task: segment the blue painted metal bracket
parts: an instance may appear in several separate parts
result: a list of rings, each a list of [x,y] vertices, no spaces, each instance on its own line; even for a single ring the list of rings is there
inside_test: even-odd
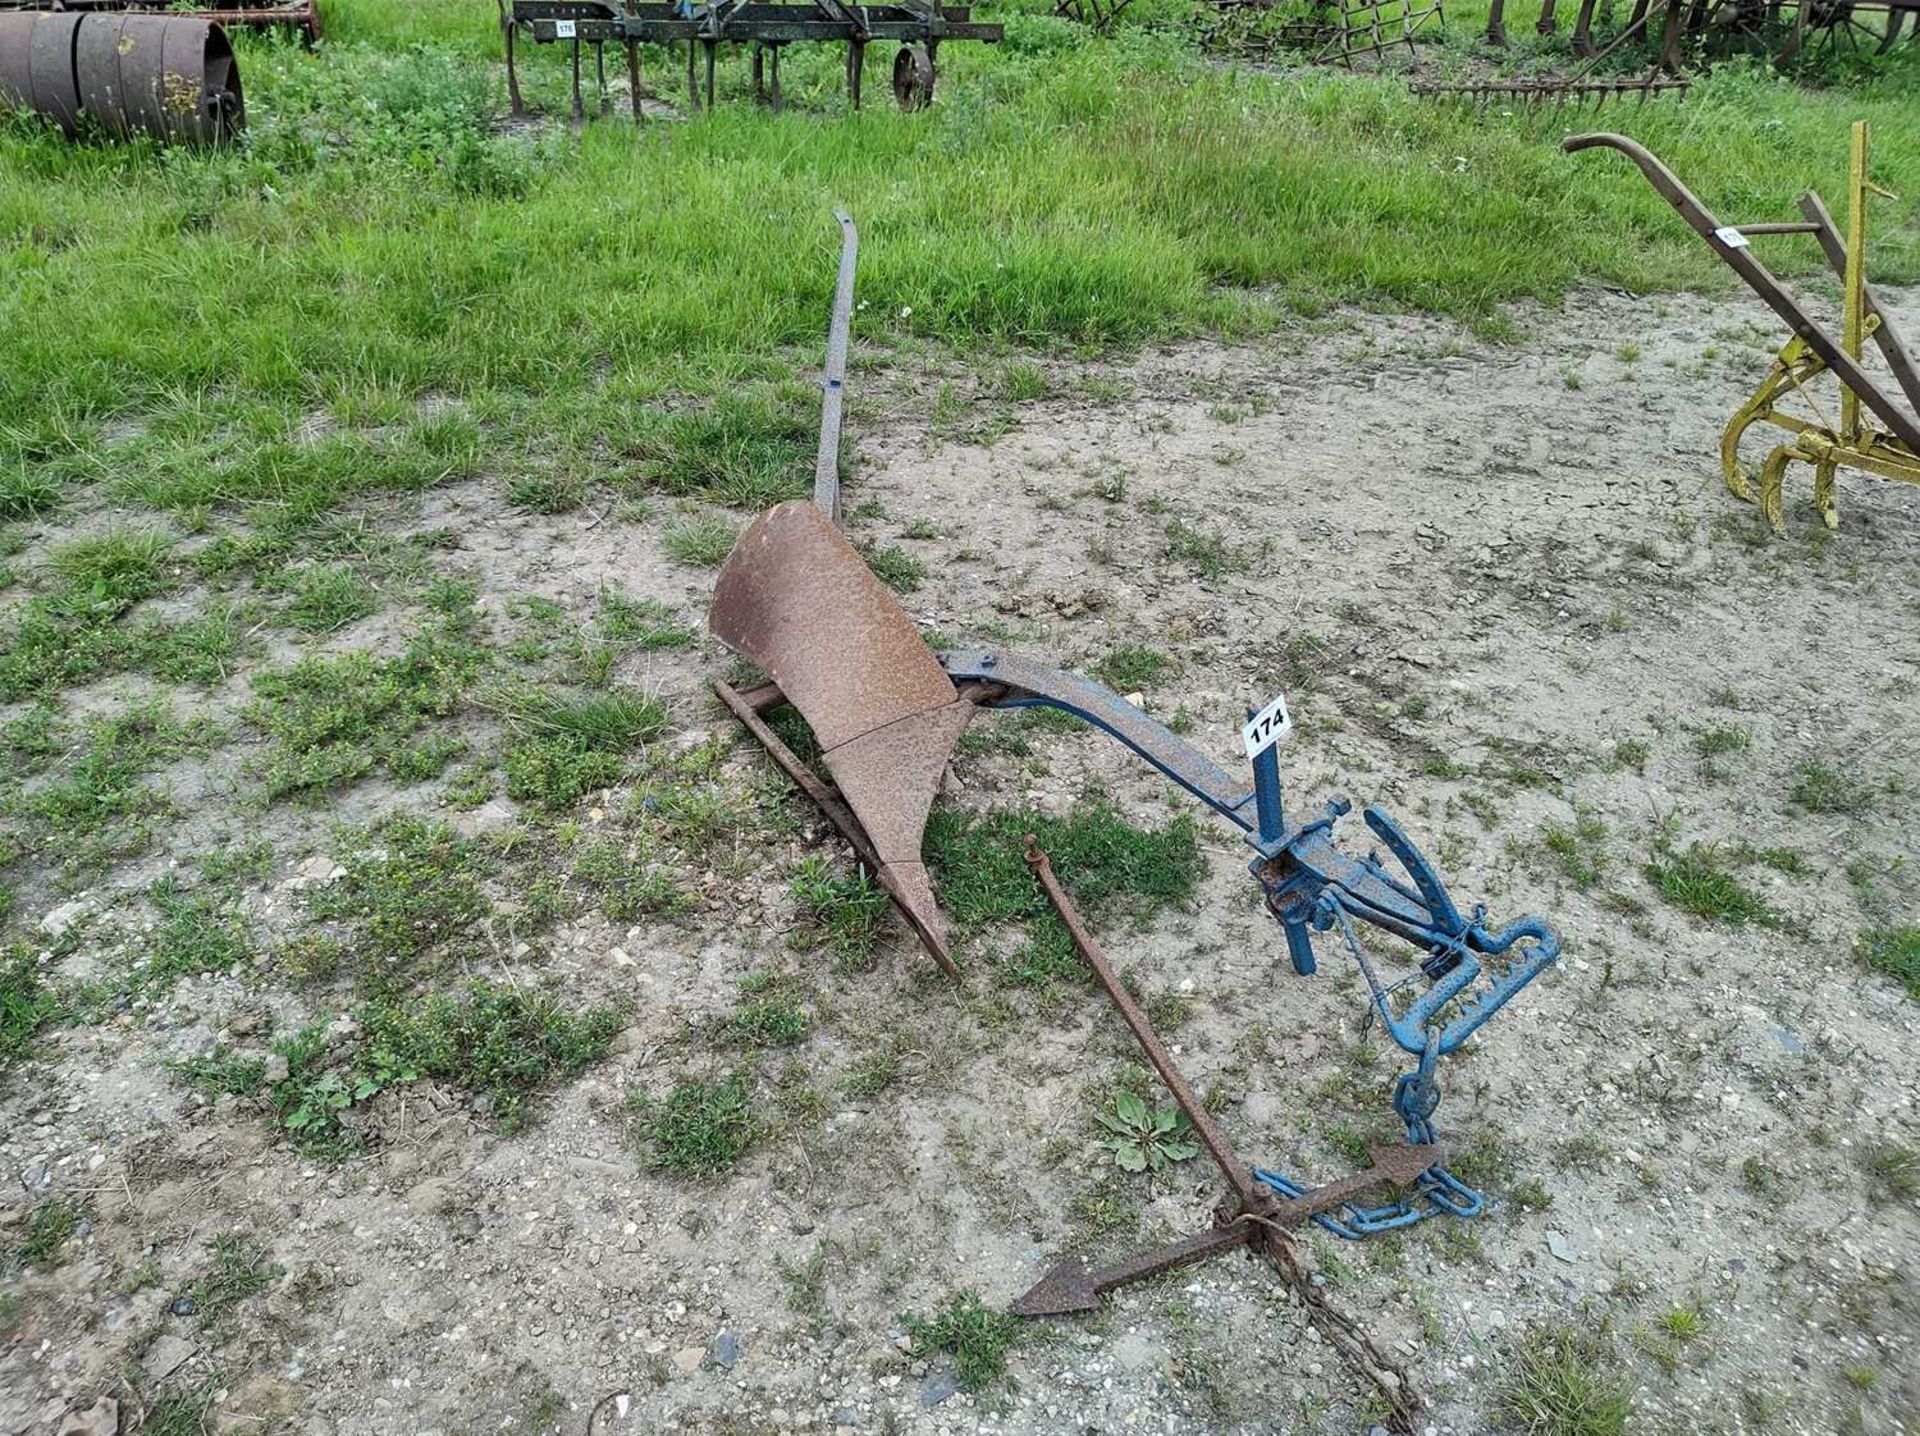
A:
[[[1376,806],[1363,810],[1363,821],[1396,862],[1398,876],[1374,852],[1357,859],[1335,846],[1332,829],[1352,808],[1346,798],[1332,797],[1319,817],[1298,826],[1285,821],[1276,754],[1269,746],[1254,759],[1255,786],[1251,790],[1188,743],[1115,693],[1090,679],[997,651],[978,648],[939,655],[950,678],[981,705],[996,708],[1051,707],[1066,711],[1107,733],[1245,832],[1257,855],[1248,863],[1284,933],[1292,966],[1304,977],[1318,968],[1310,934],[1337,929],[1368,983],[1372,1007],[1395,1043],[1418,1061],[1397,1083],[1393,1102],[1414,1144],[1434,1141],[1431,1115],[1440,1097],[1434,1068],[1559,957],[1561,941],[1543,918],[1528,916],[1495,931],[1486,927],[1484,905],[1463,917],[1434,866],[1392,818]],[[1315,1219],[1335,1235],[1355,1238],[1439,1215],[1474,1216],[1484,1209],[1484,1198],[1439,1166],[1398,1202],[1384,1207],[1346,1207]],[[1428,988],[1396,1014],[1392,997],[1404,983],[1384,984],[1355,932],[1354,919],[1403,939],[1421,951],[1420,970]],[[1303,1189],[1275,1172],[1255,1175],[1282,1195],[1295,1196]]]

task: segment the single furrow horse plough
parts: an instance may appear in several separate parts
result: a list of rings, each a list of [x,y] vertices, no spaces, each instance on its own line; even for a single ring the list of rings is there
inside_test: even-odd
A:
[[[1722,224],[1656,156],[1635,141],[1610,132],[1576,135],[1562,142],[1568,152],[1603,147],[1618,150],[1634,162],[1657,191],[1708,244],[1793,331],[1762,384],[1728,421],[1721,443],[1722,477],[1729,491],[1744,502],[1756,501],[1750,474],[1738,457],[1741,440],[1754,423],[1767,423],[1792,435],[1770,451],[1759,471],[1758,503],[1775,533],[1784,534],[1783,479],[1788,464],[1798,459],[1814,468],[1813,501],[1828,529],[1839,527],[1833,491],[1837,469],[1846,467],[1887,480],[1920,484],[1920,375],[1865,276],[1868,201],[1873,196],[1891,197],[1869,179],[1869,129],[1864,121],[1852,127],[1848,195],[1848,230],[1842,235],[1817,192],[1808,191],[1799,199],[1803,220],[1732,226]],[[1787,234],[1812,235],[1843,284],[1842,330],[1838,338],[1817,323],[1752,253],[1752,238]],[[1864,341],[1871,338],[1904,397],[1904,405],[1863,367]],[[1838,409],[1831,409],[1808,385],[1824,371],[1839,382]],[[1782,407],[1786,400],[1798,400],[1806,416]]]
[[[624,48],[629,74],[632,116],[641,119],[640,43],[685,47],[687,93],[692,109],[713,106],[717,53],[722,44],[749,44],[755,97],[777,110],[783,106],[779,59],[786,45],[802,42],[845,43],[847,96],[852,109],[861,107],[866,47],[876,41],[897,42],[891,84],[900,108],[910,111],[930,105],[936,88],[938,48],[948,40],[999,41],[1003,27],[974,21],[967,6],[942,5],[933,0],[894,0],[881,4],[853,5],[837,0],[813,0],[809,3],[769,3],[765,0],[674,0],[670,3],[634,3],[630,0],[499,0],[506,49],[510,102],[515,116],[526,113],[516,59],[516,35],[523,33],[539,44],[562,43],[570,45],[570,108],[575,120],[585,115],[582,68],[584,51],[591,51],[599,112],[611,110],[606,83],[605,48],[610,42]]]
[[[956,744],[979,711],[1050,707],[1072,714],[1137,754],[1246,836],[1250,872],[1282,930],[1291,967],[1303,978],[1317,971],[1313,933],[1337,936],[1367,982],[1371,1012],[1412,1062],[1392,1093],[1407,1145],[1376,1152],[1374,1167],[1317,1189],[1239,1161],[1198,1104],[1074,913],[1042,853],[1028,857],[1076,943],[1224,1171],[1236,1197],[1211,1231],[1105,1271],[1059,1267],[1014,1306],[1029,1315],[1083,1309],[1108,1288],[1236,1247],[1264,1252],[1307,1304],[1322,1332],[1397,1403],[1416,1399],[1357,1332],[1324,1307],[1288,1234],[1307,1220],[1336,1236],[1354,1240],[1438,1216],[1475,1217],[1485,1199],[1445,1167],[1432,1119],[1441,1097],[1440,1065],[1559,956],[1558,936],[1537,916],[1491,927],[1481,906],[1463,914],[1432,864],[1385,811],[1368,807],[1362,819],[1393,863],[1344,851],[1333,832],[1351,804],[1336,795],[1303,822],[1284,810],[1277,750],[1292,730],[1283,696],[1251,715],[1240,735],[1253,781],[1238,778],[1134,705],[1093,680],[993,648],[935,653],[838,528],[837,451],[856,236],[843,215],[843,245],[824,387],[822,440],[813,500],[776,505],[740,537],[718,578],[709,628],[723,644],[757,664],[769,681],[744,691],[716,680],[715,693],[842,833],[942,969],[959,977],[920,846],[932,801]],[[766,716],[784,703],[799,711],[818,743],[824,779],[773,731]],[[1368,928],[1410,945],[1415,957],[1395,976],[1360,941]],[[1392,1191],[1383,1202],[1362,1200],[1381,1187]]]

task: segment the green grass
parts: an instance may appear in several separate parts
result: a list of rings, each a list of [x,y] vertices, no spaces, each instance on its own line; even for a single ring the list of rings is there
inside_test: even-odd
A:
[[[807,923],[803,937],[824,946],[849,965],[861,966],[870,958],[886,928],[891,902],[886,892],[860,866],[847,873],[836,872],[823,858],[811,857],[801,861],[789,885]]]
[[[826,47],[795,48],[789,109],[777,117],[738,100],[740,66],[722,69],[733,99],[681,125],[595,124],[579,135],[495,133],[503,102],[497,25],[462,0],[334,0],[327,44],[312,52],[241,34],[251,122],[243,145],[206,153],[72,145],[27,123],[0,130],[0,415],[0,503],[30,517],[90,486],[126,503],[289,535],[360,499],[496,472],[518,500],[549,511],[582,502],[599,486],[698,496],[745,510],[804,491],[818,397],[793,377],[792,349],[816,357],[833,274],[833,204],[855,212],[864,232],[856,342],[869,352],[920,337],[1080,349],[1216,330],[1236,335],[1344,301],[1431,308],[1478,320],[1504,299],[1556,299],[1575,283],[1729,291],[1734,280],[1619,156],[1559,154],[1553,117],[1427,104],[1394,79],[1315,72],[1277,77],[1205,59],[1178,25],[1125,24],[1111,40],[1015,8],[1004,45],[951,47],[938,106],[908,118],[883,105],[845,115]],[[1623,108],[1607,120],[1649,142],[1721,213],[1790,216],[1800,189],[1839,191],[1847,121],[1857,114],[1898,135],[1911,67],[1829,89],[1797,89],[1756,66],[1725,66],[1698,82],[1685,104]],[[1890,284],[1920,276],[1920,233],[1891,223],[1880,231],[1875,278]],[[1890,142],[1877,152],[1877,178],[1897,193],[1920,189],[1920,157]],[[554,98],[557,48],[525,46],[529,88]],[[1812,245],[1772,245],[1768,261],[1804,273],[1821,267]],[[997,387],[1015,400],[1035,393],[1033,372],[1008,364]]]
[[[724,519],[712,517],[694,517],[667,528],[661,540],[668,554],[681,563],[702,567],[718,567],[730,552],[737,536],[735,527]]]
[[[1192,821],[1183,815],[1157,831],[1135,828],[1104,802],[1083,802],[1068,818],[1055,818],[1033,809],[1007,809],[979,815],[946,805],[935,807],[926,829],[925,854],[936,877],[943,906],[956,922],[965,925],[1027,920],[1051,913],[1051,908],[1024,860],[1023,834],[1034,833],[1062,882],[1091,915],[1125,905],[1147,916],[1164,906],[1190,900],[1203,866]]]
[[[1682,853],[1661,845],[1645,869],[1646,875],[1666,901],[1694,915],[1732,925],[1778,926],[1779,917],[1763,899],[1748,889],[1721,865],[1716,847],[1695,842]]]
[[[37,1033],[61,1012],[61,1002],[45,982],[33,951],[24,945],[0,949],[0,1074],[14,1061],[27,1053]]]
[[[897,546],[866,548],[862,555],[871,571],[889,587],[899,592],[911,592],[919,587],[925,577],[925,566],[923,562]]]
[[[1600,1339],[1591,1331],[1558,1324],[1535,1327],[1523,1335],[1496,1390],[1499,1405],[1518,1428],[1532,1436],[1622,1436],[1632,1413],[1629,1383]]]
[[[984,1305],[975,1292],[964,1291],[951,1295],[945,1304],[929,1315],[907,1313],[901,1318],[917,1352],[944,1352],[952,1356],[962,1388],[976,1390],[1001,1382],[1006,1377],[1006,1357],[1027,1329],[1019,1318]]]
[[[50,1269],[59,1265],[58,1254],[75,1232],[82,1214],[78,1208],[63,1199],[54,1198],[35,1207],[26,1221],[25,1239],[18,1249],[18,1257],[27,1265]]]
[[[1865,811],[1874,805],[1876,794],[1872,785],[1858,780],[1818,762],[1807,762],[1797,769],[1788,793],[1789,801],[1795,806],[1813,813],[1843,813]]]
[[[1093,668],[1093,674],[1110,687],[1123,694],[1155,687],[1178,670],[1179,664],[1171,656],[1150,647],[1134,645],[1123,645],[1108,652]]]
[[[362,650],[309,658],[258,674],[252,682],[254,696],[244,716],[269,739],[267,754],[257,764],[267,798],[318,797],[380,771],[397,780],[419,780],[425,753],[413,740],[423,726],[452,714],[489,660],[486,650],[454,622],[445,622],[419,634],[399,657],[387,658]],[[454,751],[442,748],[439,757],[449,762]]]
[[[148,939],[139,979],[144,985],[165,992],[181,977],[225,971],[248,963],[251,949],[245,922],[217,888],[185,891],[169,876],[149,889],[148,896],[161,917]]]
[[[344,564],[318,564],[302,567],[284,582],[293,596],[282,613],[282,620],[293,628],[314,635],[331,633],[375,612],[380,605],[374,587],[351,566]]]
[[[696,641],[695,630],[680,622],[671,606],[656,600],[631,598],[615,590],[603,590],[599,596],[598,631],[607,641],[642,651],[656,651],[691,647]]]
[[[1873,929],[1861,934],[1857,950],[1868,967],[1889,977],[1903,986],[1910,998],[1920,1002],[1920,924],[1903,925]]]
[[[200,1319],[204,1326],[214,1326],[231,1314],[242,1302],[264,1290],[283,1273],[258,1241],[245,1234],[229,1233],[214,1237],[208,1270],[192,1288]]]
[[[364,1040],[375,1071],[414,1073],[489,1098],[493,1120],[508,1131],[521,1124],[528,1101],[537,1093],[566,1080],[605,1055],[612,1040],[626,1022],[625,1010],[605,1005],[570,1013],[552,998],[514,986],[475,979],[462,990],[378,1001],[361,1010]]]
[[[697,1176],[711,1176],[730,1169],[748,1152],[762,1133],[763,1125],[753,1112],[751,1080],[745,1073],[736,1073],[717,1083],[691,1079],[680,1082],[667,1097],[655,1103],[636,1102],[644,1132],[651,1147],[651,1165],[658,1170]]]
[[[480,848],[445,824],[398,814],[363,832],[348,834],[340,861],[345,873],[336,883],[309,889],[308,902],[314,916],[347,924],[359,949],[377,961],[404,966],[436,946],[461,939],[493,909],[482,883],[492,866]]]

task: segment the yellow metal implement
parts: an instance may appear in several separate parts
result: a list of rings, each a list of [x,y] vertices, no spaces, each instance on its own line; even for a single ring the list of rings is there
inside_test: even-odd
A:
[[[1784,534],[1783,481],[1788,464],[1797,459],[1814,466],[1814,503],[1829,529],[1839,526],[1833,491],[1836,470],[1842,466],[1885,479],[1920,484],[1920,378],[1865,277],[1869,197],[1893,198],[1869,179],[1869,128],[1863,120],[1852,125],[1847,230],[1843,236],[1818,195],[1810,191],[1799,200],[1803,221],[1735,226],[1722,226],[1662,162],[1631,139],[1611,134],[1575,135],[1562,144],[1569,152],[1603,145],[1629,155],[1656,189],[1794,331],[1759,388],[1732,416],[1721,442],[1722,475],[1728,490],[1743,501],[1757,501],[1775,533]],[[1751,253],[1752,236],[1810,233],[1843,281],[1843,317],[1839,341],[1811,319]],[[1770,451],[1759,469],[1757,495],[1737,450],[1747,430],[1757,423],[1767,423],[1792,435]],[[1862,367],[1863,345],[1871,338],[1904,396],[1904,406]],[[1822,372],[1832,372],[1840,387],[1837,416],[1808,386]],[[1786,400],[1806,409],[1811,417],[1782,409]]]

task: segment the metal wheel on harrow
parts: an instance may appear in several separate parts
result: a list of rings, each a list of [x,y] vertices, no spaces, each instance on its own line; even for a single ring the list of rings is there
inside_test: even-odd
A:
[[[912,112],[924,108],[932,102],[936,81],[936,67],[930,48],[921,44],[904,44],[897,53],[894,61],[892,85],[894,94],[902,110]]]

